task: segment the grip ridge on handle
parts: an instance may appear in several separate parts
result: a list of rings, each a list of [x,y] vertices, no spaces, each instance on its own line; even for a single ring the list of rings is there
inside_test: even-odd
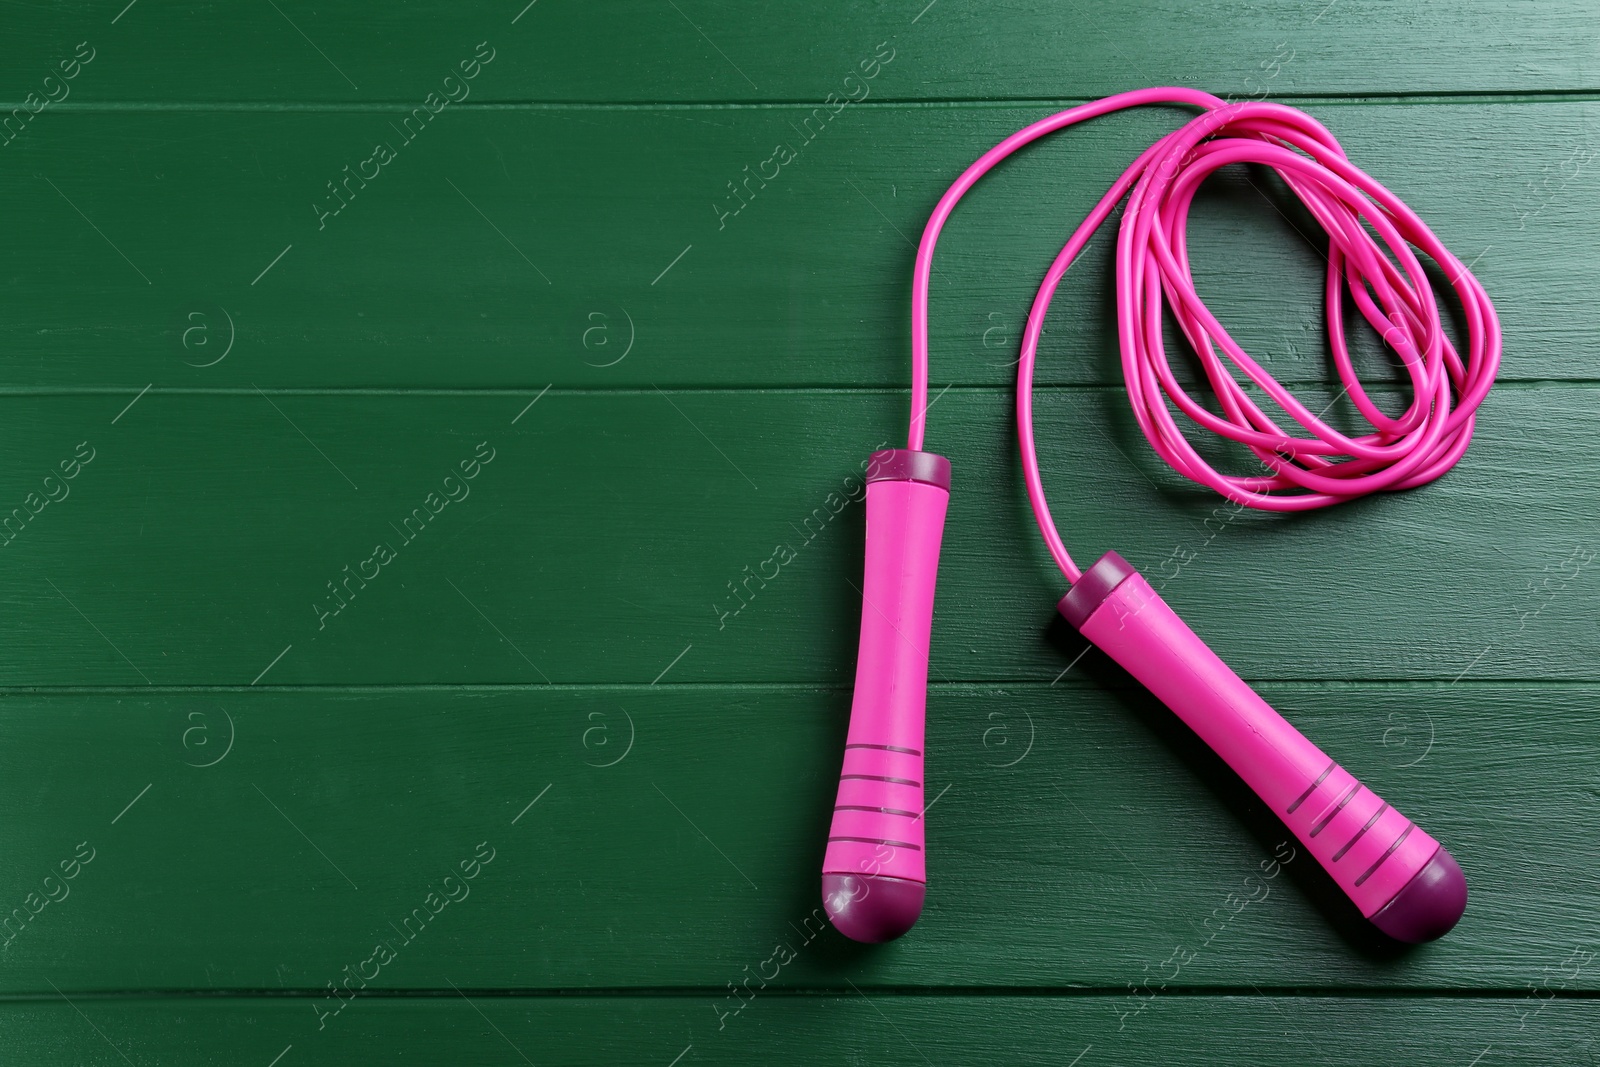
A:
[[[1090,568],[1061,602],[1060,611],[1083,635],[1115,659],[1190,726],[1273,809],[1364,915],[1388,934],[1404,941],[1431,940],[1452,929],[1466,906],[1466,883],[1456,862],[1440,844],[1305,738],[1206,646],[1128,563],[1113,551]]]
[[[926,688],[934,590],[948,496],[949,464],[943,457],[904,449],[874,452],[867,474],[866,503],[867,538],[860,640],[852,710],[835,806],[822,869],[823,904],[836,928],[857,941],[885,941],[901,935],[917,920],[925,893],[924,746]]]

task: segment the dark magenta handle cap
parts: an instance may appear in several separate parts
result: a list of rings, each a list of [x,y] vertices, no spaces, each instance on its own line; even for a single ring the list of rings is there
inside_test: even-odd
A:
[[[1426,865],[1381,909],[1371,916],[1371,921],[1388,936],[1406,943],[1421,943],[1439,938],[1454,927],[1464,912],[1467,900],[1467,885],[1463,873],[1451,854],[1441,845]]]
[[[822,877],[822,894],[825,908],[833,925],[846,936],[858,942],[881,943],[900,937],[914,925],[923,907],[926,889],[925,883],[881,875],[824,873]]]

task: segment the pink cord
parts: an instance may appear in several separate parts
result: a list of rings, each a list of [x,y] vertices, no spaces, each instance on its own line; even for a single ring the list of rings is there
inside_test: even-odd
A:
[[[1094,232],[1127,194],[1116,254],[1117,320],[1124,375],[1135,417],[1152,447],[1175,471],[1241,504],[1266,510],[1295,511],[1326,506],[1379,490],[1406,489],[1432,481],[1452,467],[1469,445],[1478,406],[1492,386],[1502,353],[1499,322],[1483,286],[1404,203],[1350,162],[1331,133],[1304,111],[1268,102],[1230,103],[1198,90],[1168,86],[1122,93],[1057,113],[1009,136],[974,162],[940,199],[924,231],[917,254],[912,294],[912,391],[908,449],[922,450],[928,393],[927,304],[934,245],[956,202],[996,163],[1045,134],[1109,112],[1147,104],[1178,103],[1204,112],[1146,149],[1113,185],[1067,242],[1047,273],[1030,310],[1018,368],[1017,411],[1022,463],[1030,502],[1047,545],[1069,582],[1081,576],[1055,529],[1044,495],[1032,429],[1032,372],[1046,312],[1060,280]],[[1185,246],[1188,211],[1201,180],[1220,167],[1239,163],[1264,163],[1277,173],[1328,233],[1327,320],[1334,362],[1347,394],[1374,431],[1354,438],[1341,433],[1308,409],[1244,352],[1205,306],[1194,288]],[[1360,311],[1404,362],[1415,393],[1410,407],[1397,418],[1381,413],[1358,381],[1346,346],[1340,305],[1346,285]],[[1162,309],[1169,303],[1227,417],[1216,417],[1185,393],[1174,378],[1161,338]],[[1213,469],[1182,436],[1167,401],[1193,421],[1249,448],[1271,474],[1225,475]],[[1467,359],[1463,361],[1442,329],[1433,289],[1412,249],[1413,244],[1446,271],[1467,318]],[[1219,357],[1215,346],[1309,436],[1293,436],[1262,411]]]

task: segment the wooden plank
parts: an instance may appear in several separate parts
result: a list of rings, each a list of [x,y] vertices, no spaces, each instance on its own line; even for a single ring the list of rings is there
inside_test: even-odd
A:
[[[1593,138],[1600,78],[1592,4],[1188,6],[1141,0],[1106,15],[1034,0],[738,5],[691,0],[561,3],[166,5],[74,0],[9,10],[0,44],[0,180],[11,225],[0,252],[0,771],[1,1061],[97,1063],[508,1062],[1303,1063],[1585,1063],[1597,1053],[1592,823],[1600,590],[1594,581],[1594,255],[1600,229]],[[956,462],[929,693],[929,909],[909,938],[868,949],[823,926],[816,879],[849,703],[861,558],[860,463],[903,426],[909,248],[944,185],[983,147],[1067,102],[1163,81],[1306,103],[1481,276],[1506,322],[1506,370],[1463,467],[1429,489],[1292,519],[1223,509],[1152,460],[1125,411],[1108,311],[1109,234],[1074,269],[1046,338],[1039,410],[1047,479],[1068,541],[1084,560],[1116,546],[1277,706],[1366,782],[1452,848],[1473,886],[1467,918],[1443,943],[1404,951],[1378,937],[1309,861],[1266,863],[1286,831],[1205,747],[1051,613],[1060,590],[1016,484],[1009,374],[1024,307],[1068,226],[1177,111],[1111,117],[1014,159],[953,222],[935,274],[932,447]],[[1204,292],[1245,347],[1341,417],[1323,351],[1318,245],[1267,177],[1238,172],[1207,187],[1191,240]],[[1378,382],[1395,373],[1369,336],[1357,361]]]
[[[1197,84],[1228,92],[1395,93],[1591,90],[1600,85],[1591,8],[1577,0],[1508,7],[1485,0],[1411,10],[1376,4],[1312,2],[1287,5],[1212,4],[1200,9],[1153,0],[1120,5],[1115,19],[1038,0],[1006,0],[990,4],[904,0],[866,5],[830,0],[801,9],[695,1],[670,4],[625,0],[608,4],[602,25],[585,5],[518,0],[431,5],[290,2],[273,5],[199,4],[180,9],[124,2],[92,5],[81,2],[13,11],[0,63],[15,73],[3,90],[8,101],[63,91],[42,81],[87,38],[96,56],[72,83],[66,102],[243,101],[275,105],[306,101],[419,101],[428,93],[450,91],[443,82],[486,39],[497,57],[471,84],[471,101],[682,101],[815,100],[861,92],[860,66],[884,45],[896,58],[868,87],[885,97],[919,99],[1094,96],[1145,84]]]
[[[870,451],[900,437],[906,399],[889,393],[780,391],[449,394],[150,394],[7,398],[0,424],[0,514],[12,522],[0,584],[0,684],[39,685],[638,682],[850,682],[860,610],[861,469]],[[1187,487],[1148,454],[1117,391],[1051,390],[1038,403],[1044,469],[1062,530],[1085,563],[1113,546],[1161,583],[1167,599],[1248,678],[1596,679],[1600,592],[1590,565],[1599,483],[1575,458],[1589,455],[1596,386],[1504,387],[1486,406],[1479,437],[1458,470],[1429,487],[1298,517],[1231,511],[1217,496]],[[929,446],[951,456],[956,470],[934,629],[935,680],[1052,680],[1081,647],[1053,612],[1061,590],[1026,508],[1016,471],[1009,396],[999,390],[953,390],[933,407]],[[48,477],[83,448],[94,456],[70,481]]]
[[[1376,989],[1525,991],[1595,944],[1597,893],[1583,842],[1599,735],[1593,685],[1267,685],[1263,694],[1376,791],[1449,845],[1467,873],[1473,894],[1463,923],[1443,941],[1404,953],[1372,931],[1307,858],[1262,869],[1286,832],[1204,747],[1142,691],[1100,685],[1107,672],[1091,663],[1092,685],[936,686],[931,695],[928,773],[930,896],[923,918],[907,938],[870,951],[822,928],[817,874],[837,778],[849,691],[776,686],[480,687],[11,693],[0,700],[6,911],[14,920],[0,994],[23,995],[128,990],[320,990],[387,940],[400,958],[374,989],[696,989],[717,1001],[785,941],[807,941],[778,984],[787,989],[1039,988],[1112,990],[1126,1012],[1151,990]],[[1600,968],[1580,963],[1555,992],[1600,989]],[[67,882],[56,871],[82,851],[90,857]]]
[[[47,113],[0,157],[0,185],[13,205],[13,234],[0,246],[6,386],[36,388],[508,387],[903,386],[908,380],[906,314],[912,244],[945,185],[985,147],[1054,107],[1042,106],[863,107],[808,127],[809,109],[483,109],[444,113],[410,134],[402,111],[235,112],[174,110]],[[1588,139],[1600,102],[1312,104],[1359,162],[1412,204],[1486,284],[1506,325],[1505,379],[1593,378],[1594,324],[1584,309],[1597,280],[1588,250],[1600,242],[1600,195]],[[1179,119],[1175,110],[1109,117],[1036,146],[997,173],[956,215],[937,259],[932,321],[935,382],[1009,386],[1022,322],[1041,274],[1070,230],[1137,151]],[[1239,340],[1284,381],[1327,381],[1321,252],[1301,234],[1315,229],[1260,176],[1218,180],[1196,208],[1192,245],[1201,290]],[[1107,230],[1072,272],[1045,337],[1042,382],[1121,383],[1109,295],[1112,236]],[[1364,321],[1356,331],[1365,369],[1380,381],[1390,374]],[[751,178],[780,143],[800,145],[770,183]],[[368,163],[379,140],[398,153],[385,167]]]
[[[357,1000],[320,1032],[305,1000],[279,997],[97,999],[6,1004],[4,1044],[18,1062],[70,1061],[92,1067],[154,1062],[178,1065],[227,1062],[291,1065],[413,1060],[468,1065],[548,1063],[691,1065],[810,1061],[916,1065],[1001,1062],[1036,1065],[1154,1062],[1232,1066],[1247,1049],[1250,1064],[1295,1066],[1327,1054],[1358,1062],[1457,1067],[1486,1052],[1524,1065],[1578,1063],[1592,1050],[1597,1011],[1593,1001],[1559,1000],[1548,1004],[1525,1030],[1517,1028],[1526,1003],[1513,998],[1465,1001],[1442,998],[1244,996],[1167,998],[1152,1021],[1135,1032],[1116,1032],[1112,1005],[1103,997],[936,996],[767,996],[751,1001],[743,1015],[718,1031],[707,996],[508,998],[445,989],[441,997]]]

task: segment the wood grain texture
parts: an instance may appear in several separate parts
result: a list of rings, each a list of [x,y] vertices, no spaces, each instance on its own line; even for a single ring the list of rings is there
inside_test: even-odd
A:
[[[401,947],[373,989],[711,989],[744,980],[783,939],[806,944],[774,984],[789,989],[1037,988],[1304,989],[1523,990],[1564,969],[1558,993],[1600,989],[1600,968],[1567,958],[1596,951],[1590,822],[1599,790],[1594,686],[1269,684],[1262,693],[1372,788],[1453,849],[1473,887],[1467,915],[1447,940],[1406,952],[1381,939],[1309,859],[1268,863],[1287,831],[1177,720],[1095,655],[1062,685],[935,686],[929,702],[929,904],[912,937],[871,949],[824,929],[817,880],[849,702],[848,689],[689,686],[142,691],[12,694],[0,702],[9,929],[0,994],[152,989],[319,990],[388,939]],[[85,841],[94,856],[69,883],[45,881]],[[423,924],[406,922],[431,894],[457,894]],[[485,850],[494,857],[467,881],[456,868]],[[28,893],[64,893],[63,900],[29,906]]]
[[[1196,7],[1166,0],[1078,5],[1026,0],[979,4],[966,0],[827,0],[801,9],[763,4],[613,0],[600,18],[590,6],[553,0],[371,5],[356,2],[242,5],[211,1],[177,5],[76,2],[12,11],[0,63],[17,73],[2,93],[18,101],[86,37],[99,51],[69,102],[251,102],[265,104],[419,100],[485,38],[507,59],[472,97],[487,101],[690,102],[813,100],[852,90],[842,81],[883,40],[899,51],[898,70],[877,90],[888,98],[921,99],[1094,96],[1146,84],[1192,83],[1243,95],[1270,83],[1301,93],[1544,92],[1600,88],[1593,10],[1580,0],[1505,5],[1488,0],[1410,7],[1354,0],[1265,5],[1228,1]]]
[[[1597,1063],[1595,835],[1600,588],[1595,581],[1596,147],[1600,25],[1582,0],[1069,5],[1037,0],[825,0],[806,6],[649,0],[386,4],[70,2],[5,9],[0,88],[0,349],[0,1063],[507,1063],[1364,1063]],[[1042,345],[1041,454],[1060,526],[1083,561],[1116,547],[1287,717],[1460,857],[1473,891],[1464,923],[1443,942],[1407,951],[1382,941],[1305,858],[1239,904],[1285,831],[1211,752],[1053,615],[1061,585],[1038,542],[1017,477],[1009,379],[1024,309],[1059,242],[1135,152],[1179,119],[1176,110],[1108,117],[1010,160],[952,221],[935,269],[931,446],[956,464],[934,635],[929,737],[930,905],[911,937],[868,949],[822,926],[816,878],[849,702],[862,563],[858,475],[867,453],[904,433],[910,246],[947,181],[1001,136],[1069,102],[1163,82],[1303,103],[1479,274],[1505,322],[1505,371],[1461,468],[1427,489],[1295,518],[1231,512],[1155,463],[1127,414],[1110,323],[1108,235],[1071,272]],[[1332,402],[1311,222],[1263,174],[1238,172],[1207,185],[1191,233],[1199,287],[1236,338],[1315,404]],[[1394,373],[1367,336],[1358,363],[1378,383]],[[749,184],[783,142],[795,157]]]
[[[20,232],[2,246],[4,386],[35,388],[511,387],[902,386],[908,381],[907,313],[913,243],[943,188],[984,148],[1057,106],[904,107],[867,103],[817,123],[807,108],[446,110],[415,131],[403,110],[46,112],[0,155],[0,181]],[[1588,250],[1600,242],[1600,195],[1590,142],[1600,102],[1311,104],[1356,161],[1409,202],[1486,285],[1505,324],[1505,379],[1594,378],[1595,323],[1584,311],[1600,278]],[[934,381],[1009,386],[1024,318],[1042,273],[1072,229],[1140,148],[1181,119],[1178,111],[1149,110],[1067,130],[1007,163],[961,206],[938,252],[932,310]],[[1241,172],[1215,181],[1196,208],[1191,241],[1200,289],[1238,340],[1283,381],[1327,382],[1321,241],[1313,222],[1266,176]],[[1058,296],[1041,355],[1041,382],[1121,384],[1110,299],[1111,229],[1083,257]],[[1364,371],[1379,380],[1391,374],[1366,323],[1348,308]],[[782,142],[799,153],[770,183],[752,178]],[[367,166],[376,141],[395,146],[391,163]]]
[[[0,404],[0,515],[11,519],[0,593],[13,608],[0,619],[0,683],[8,685],[229,685],[652,682],[670,667],[670,682],[850,682],[860,613],[862,463],[903,431],[903,394],[789,391],[548,393],[483,395],[145,394],[114,423],[130,396],[12,397]],[[1159,466],[1137,433],[1119,390],[1050,390],[1037,404],[1044,468],[1061,529],[1085,563],[1113,546],[1153,576],[1169,601],[1249,679],[1596,679],[1600,674],[1593,522],[1600,497],[1591,455],[1596,386],[1503,387],[1485,407],[1478,439],[1459,468],[1427,488],[1294,517],[1235,511]],[[1051,681],[1082,647],[1053,611],[1062,590],[1021,494],[1006,392],[953,390],[932,408],[929,444],[952,457],[955,473],[934,627],[933,680]],[[53,504],[45,478],[84,441],[96,454]],[[496,457],[469,481],[458,476],[481,448]]]
[[[1243,1062],[1296,1067],[1317,1056],[1337,1056],[1340,1062],[1416,1064],[1420,1067],[1457,1067],[1485,1049],[1520,1064],[1569,1066],[1594,1062],[1597,1007],[1591,1000],[1552,1002],[1521,1031],[1518,1023],[1528,1008],[1519,999],[1425,1000],[1410,998],[1249,996],[1165,998],[1137,1030],[1117,1032],[1116,1004],[1100,997],[896,997],[881,994],[758,998],[720,1031],[710,996],[529,999],[457,994],[446,986],[441,996],[410,1000],[360,999],[319,1032],[313,1010],[303,999],[277,997],[54,1000],[7,1004],[0,1012],[14,1052],[32,1062],[57,1062],[64,1054],[85,1067],[116,1067],[130,1062],[265,1063],[282,1053],[282,1065],[412,1061],[495,1067],[511,1063],[629,1065],[745,1064],[770,1061],[982,1067],[998,1062],[1059,1067],[1087,1050],[1080,1064],[1189,1063],[1225,1067]]]

